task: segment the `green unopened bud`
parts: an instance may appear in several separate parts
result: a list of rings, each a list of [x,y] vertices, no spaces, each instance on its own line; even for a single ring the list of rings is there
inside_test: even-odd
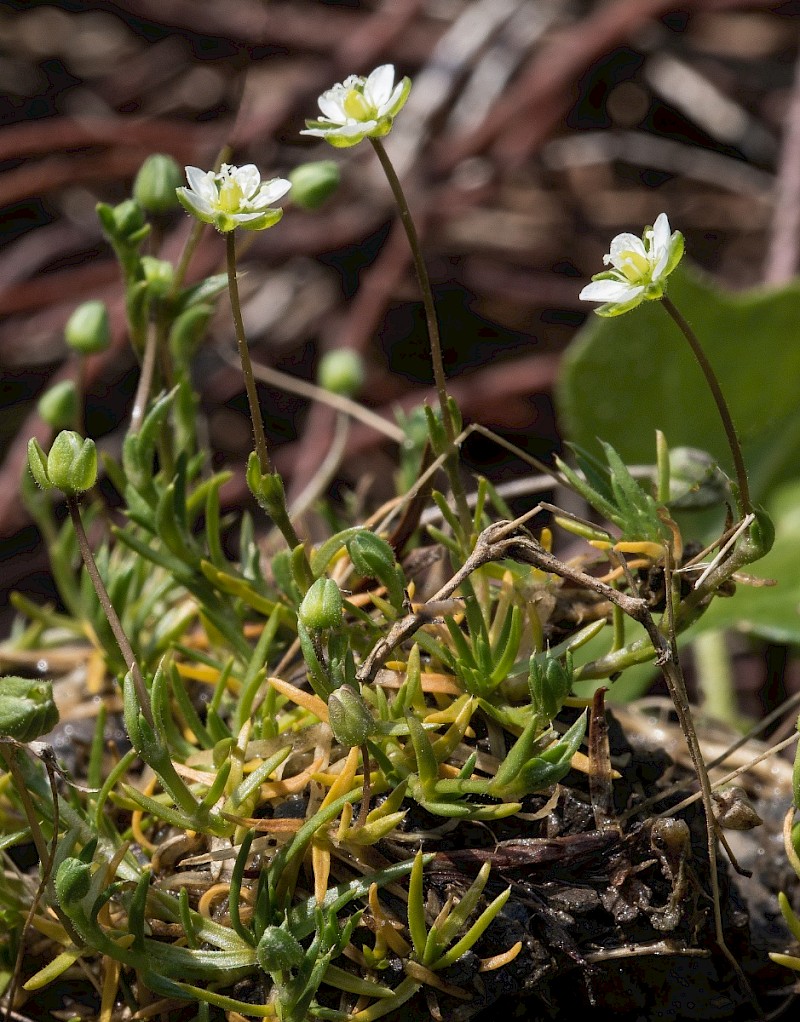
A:
[[[346,544],[352,563],[359,574],[367,578],[375,578],[385,587],[390,601],[398,610],[403,606],[404,590],[402,571],[396,562],[392,548],[387,541],[367,530],[360,532]]]
[[[316,580],[308,590],[300,606],[298,614],[301,621],[309,629],[319,630],[334,628],[341,623],[343,615],[343,605],[341,593],[338,584],[332,579],[322,577]]]
[[[166,296],[172,288],[174,277],[174,268],[171,262],[150,256],[143,256],[141,262],[144,278],[148,286],[149,296],[158,298]]]
[[[62,380],[46,391],[39,400],[37,407],[40,417],[54,430],[63,429],[75,423],[78,409],[78,396],[75,384],[72,380]]]
[[[183,182],[183,173],[177,162],[170,156],[163,154],[153,154],[144,161],[134,181],[133,194],[135,200],[147,213],[162,214],[179,207],[176,190]]]
[[[539,720],[548,723],[554,719],[560,711],[572,685],[573,675],[571,656],[567,654],[565,663],[548,655],[541,663],[535,655],[530,657],[528,682],[532,707]]]
[[[47,455],[40,443],[36,438],[31,438],[28,443],[27,454],[29,467],[35,481],[42,489],[46,490],[51,488],[50,482],[47,472]]]
[[[327,160],[302,164],[289,173],[288,177],[292,185],[291,198],[296,204],[306,209],[316,209],[337,189],[340,183],[340,172],[339,165],[333,161]]]
[[[256,949],[256,958],[261,968],[268,973],[281,972],[298,968],[305,960],[305,951],[297,939],[285,928],[273,925],[266,927]]]
[[[283,482],[279,474],[275,473],[262,473],[258,456],[255,452],[251,452],[246,469],[246,479],[248,487],[257,501],[271,516],[275,518],[275,513],[285,513],[285,492]]]
[[[327,352],[321,359],[318,367],[317,376],[319,386],[332,393],[351,397],[359,391],[363,385],[365,377],[363,361],[360,355],[354,350],[345,348]]]
[[[343,746],[351,747],[363,745],[377,730],[377,726],[370,710],[363,698],[352,686],[346,684],[332,692],[328,699],[329,723],[336,740]]]
[[[64,430],[57,435],[47,456],[37,440],[33,437],[28,443],[28,463],[35,480],[44,489],[56,488],[61,490],[68,496],[74,496],[89,489],[94,485],[97,475],[97,456],[95,444],[91,439],[84,439],[74,431]]]
[[[14,739],[20,742],[32,741],[53,729],[59,720],[59,713],[53,698],[52,682],[39,679],[27,679],[15,676],[0,677],[0,736]]]
[[[83,899],[89,892],[91,880],[91,867],[79,859],[72,857],[67,857],[61,864],[58,869],[55,880],[56,895],[61,906],[67,912]]]
[[[129,238],[143,229],[147,225],[141,208],[135,200],[129,199],[112,208],[113,225],[116,235],[120,238]]]
[[[72,314],[66,324],[64,333],[66,341],[70,348],[84,355],[95,354],[106,350],[111,342],[111,338],[108,313],[104,301],[92,300],[81,304]]]

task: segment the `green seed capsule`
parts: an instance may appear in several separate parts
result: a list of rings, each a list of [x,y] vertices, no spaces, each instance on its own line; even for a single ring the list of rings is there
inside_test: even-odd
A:
[[[59,721],[59,713],[53,698],[52,682],[46,680],[36,679],[26,679],[16,676],[0,677],[0,736],[14,739],[20,742],[32,741],[52,730]]]
[[[316,209],[338,188],[340,181],[340,172],[338,164],[333,161],[327,160],[302,164],[289,173],[288,177],[292,185],[291,197],[293,202],[306,209]]]
[[[359,354],[351,349],[338,349],[326,353],[320,361],[317,374],[318,382],[321,387],[332,393],[351,397],[359,391],[363,385],[365,376],[363,362]]]
[[[68,496],[74,496],[91,488],[97,480],[97,454],[94,442],[90,439],[84,439],[74,431],[64,430],[56,436],[47,458],[47,477],[51,486],[60,489]]]
[[[363,745],[377,730],[376,723],[369,708],[361,695],[352,686],[345,684],[333,692],[328,699],[329,723],[336,739],[341,745],[351,747]]]
[[[111,337],[108,312],[104,302],[97,300],[92,300],[84,303],[77,307],[70,317],[65,327],[65,339],[70,348],[84,355],[95,354],[105,351],[110,345]]]
[[[153,154],[144,161],[136,177],[133,188],[134,199],[147,213],[162,214],[179,207],[176,190],[183,183],[183,174],[179,165],[172,157],[164,154]]]
[[[334,580],[327,578],[320,578],[315,581],[306,594],[299,608],[299,618],[307,628],[318,630],[334,628],[341,624],[343,613],[343,606],[341,593],[337,584]]]
[[[44,421],[54,430],[60,430],[72,425],[75,421],[78,409],[78,397],[75,383],[71,380],[62,380],[46,391],[38,401],[37,410]]]
[[[81,901],[89,891],[91,879],[91,871],[90,866],[79,859],[72,857],[65,859],[58,869],[55,881],[56,894],[61,907],[67,911]]]

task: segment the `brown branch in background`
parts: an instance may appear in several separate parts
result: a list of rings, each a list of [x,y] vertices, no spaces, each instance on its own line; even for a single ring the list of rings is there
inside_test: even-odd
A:
[[[151,119],[109,115],[75,118],[66,116],[52,117],[6,126],[0,136],[0,160],[18,159],[22,157],[49,155],[60,151],[77,150],[94,146],[136,148],[152,151],[165,151],[173,154],[190,153],[208,144],[209,131],[205,126],[192,124],[180,119]]]
[[[757,0],[754,4],[739,0],[689,0],[679,5],[673,0],[616,0],[594,10],[580,23],[572,24],[553,34],[549,42],[536,51],[527,68],[507,90],[479,127],[459,138],[442,140],[435,149],[435,166],[440,173],[448,173],[465,159],[491,149],[496,160],[503,165],[519,166],[522,161],[536,151],[566,116],[576,97],[576,84],[604,54],[633,37],[636,32],[658,17],[675,10],[698,10],[735,8],[741,6],[778,6],[773,0]]]
[[[351,33],[343,37],[335,52],[337,61],[342,67],[353,68],[351,72],[371,70],[371,66],[379,55],[391,52],[404,33],[412,27],[414,20],[425,7],[424,0],[392,0],[382,4]]]
[[[258,0],[241,0],[223,5],[198,3],[194,0],[171,0],[167,5],[161,0],[125,0],[117,5],[121,9],[137,16],[150,19],[159,24],[217,37],[251,47],[266,42],[284,47],[296,53],[310,52],[330,56],[333,40],[345,40],[360,33],[363,28],[365,17],[363,12],[330,5],[300,5],[289,0],[264,5]],[[386,37],[395,43],[394,58],[416,62],[422,60],[436,42],[443,29],[438,23],[406,24],[402,32],[386,35],[381,21],[392,16],[379,14],[374,17],[378,30],[375,40],[362,36],[365,43],[382,45]],[[393,0],[384,7],[400,6],[400,0]],[[366,47],[362,52],[361,59],[369,63]],[[396,15],[399,21],[404,15]]]
[[[800,57],[795,66],[794,83],[786,116],[786,126],[778,168],[772,222],[768,240],[769,245],[765,262],[764,283],[772,285],[785,284],[796,275],[798,268],[798,247],[800,243]]]

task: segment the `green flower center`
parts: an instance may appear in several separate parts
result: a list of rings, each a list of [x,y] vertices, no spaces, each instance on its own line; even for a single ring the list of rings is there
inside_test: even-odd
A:
[[[223,179],[219,186],[218,200],[217,204],[220,211],[230,214],[236,213],[240,210],[242,202],[244,198],[244,194],[241,188],[234,178],[228,177]]]
[[[374,118],[375,114],[375,110],[366,100],[363,94],[359,89],[354,87],[348,90],[342,103],[342,108],[349,118],[359,121],[366,121]]]
[[[640,253],[634,250],[629,250],[622,253],[619,262],[619,269],[630,284],[640,284],[649,279],[651,268],[648,259]]]

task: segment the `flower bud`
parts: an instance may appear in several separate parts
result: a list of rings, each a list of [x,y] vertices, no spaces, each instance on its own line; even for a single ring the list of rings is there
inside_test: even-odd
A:
[[[282,479],[278,473],[262,473],[259,458],[255,452],[251,451],[246,468],[246,479],[248,487],[257,501],[268,513],[272,514],[272,508],[285,507],[285,493]]]
[[[548,723],[554,719],[560,711],[572,685],[573,675],[571,658],[568,653],[566,664],[547,655],[543,663],[534,655],[530,657],[528,682],[531,701],[534,712],[542,722]]]
[[[362,358],[357,352],[351,349],[342,348],[325,353],[322,357],[318,366],[317,375],[319,386],[332,393],[351,397],[357,393],[363,385],[365,376]]]
[[[326,160],[303,164],[295,168],[288,176],[292,186],[291,198],[296,204],[306,209],[316,209],[338,188],[340,181],[340,172],[339,165],[334,161]]]
[[[341,623],[343,614],[343,605],[340,589],[334,580],[322,577],[316,580],[308,590],[300,606],[298,614],[301,621],[308,629],[320,630],[324,629],[335,628]]]
[[[146,226],[142,210],[134,200],[129,199],[111,208],[114,231],[118,238],[122,239],[136,234]]]
[[[164,154],[153,154],[146,159],[139,170],[135,179],[133,189],[134,198],[141,208],[152,214],[162,214],[179,207],[176,190],[183,182],[183,173],[181,168],[172,157]]]
[[[375,578],[385,587],[390,601],[399,610],[402,606],[404,595],[402,571],[396,563],[393,550],[387,541],[365,529],[352,538],[346,545],[352,562],[357,572],[367,578]]]
[[[74,431],[64,430],[57,435],[47,456],[37,440],[33,437],[28,443],[28,458],[29,466],[36,482],[44,489],[59,488],[68,496],[74,496],[92,487],[97,478],[97,456],[95,444],[91,439],[84,439]]]
[[[161,298],[167,295],[172,287],[174,279],[174,268],[171,262],[148,256],[143,256],[141,262],[144,278],[148,286],[148,291],[151,297]]]
[[[67,857],[61,864],[58,869],[55,880],[56,895],[62,908],[67,911],[82,900],[89,892],[91,880],[91,867],[79,859],[72,857]]]
[[[27,679],[14,676],[0,677],[0,736],[14,739],[20,742],[32,741],[53,729],[59,720],[59,713],[53,698],[52,682],[39,679]]]
[[[284,971],[299,967],[305,959],[305,952],[301,944],[289,931],[282,927],[272,925],[266,927],[256,949],[256,958],[261,968],[268,973]]]
[[[74,424],[78,409],[78,399],[77,390],[73,380],[62,380],[46,391],[39,400],[37,407],[40,417],[54,430],[59,430]]]
[[[351,747],[363,745],[369,737],[377,731],[376,723],[369,708],[361,695],[351,686],[346,684],[333,691],[328,699],[329,724],[337,741],[344,746]]]
[[[51,485],[47,473],[47,456],[37,438],[30,438],[27,449],[28,465],[36,483],[44,490],[50,489]]]
[[[103,301],[91,300],[80,305],[71,315],[65,327],[65,340],[72,349],[84,355],[94,354],[104,351],[109,347],[111,340],[108,312]]]

